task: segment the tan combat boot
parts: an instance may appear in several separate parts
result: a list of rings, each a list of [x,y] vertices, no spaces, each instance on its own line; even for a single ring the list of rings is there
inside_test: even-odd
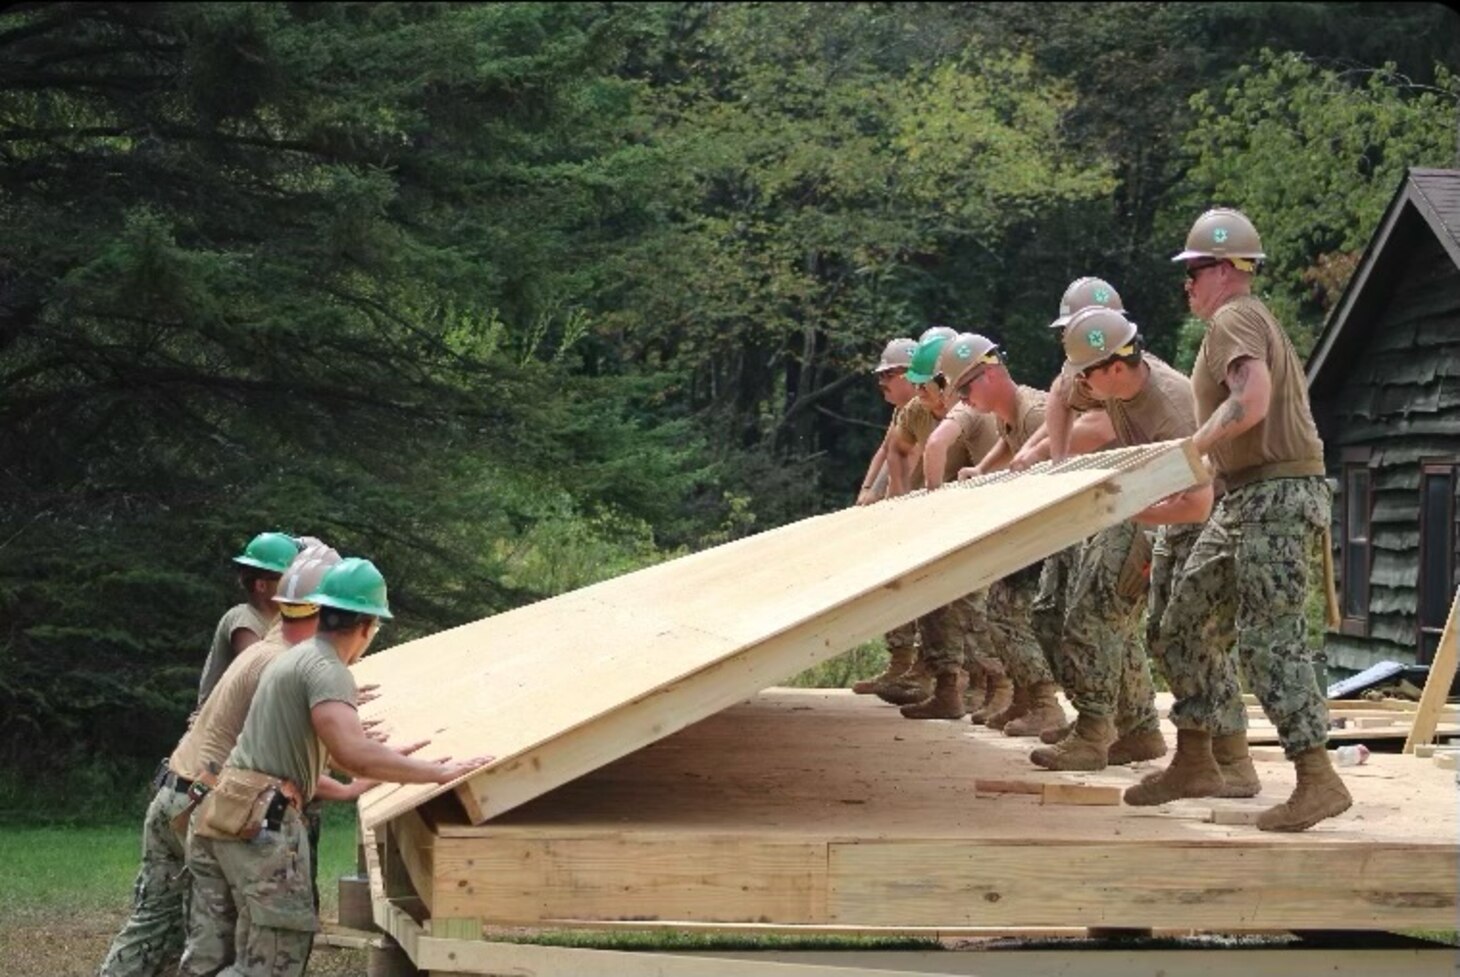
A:
[[[1108,747],[1116,738],[1116,732],[1112,718],[1081,714],[1076,719],[1073,733],[1056,745],[1037,748],[1030,755],[1031,762],[1038,766],[1052,770],[1096,771],[1106,768]]]
[[[990,681],[986,670],[983,665],[973,658],[965,660],[965,667],[968,677],[968,688],[964,695],[964,702],[967,712],[975,712],[979,709],[988,701]]]
[[[1326,748],[1320,746],[1309,749],[1297,755],[1294,760],[1297,776],[1296,788],[1288,800],[1260,814],[1256,823],[1259,830],[1290,832],[1306,830],[1320,821],[1344,812],[1352,805],[1352,798],[1338,774],[1333,768]]]
[[[883,701],[896,705],[916,704],[929,697],[933,691],[933,676],[920,656],[909,669],[895,678],[879,684],[873,691]]]
[[[1013,701],[1013,685],[1002,668],[992,669],[987,669],[987,697],[985,703],[970,715],[970,721],[974,724],[985,724],[988,718],[1007,709]]]
[[[1027,710],[1024,715],[1009,721],[1003,726],[1004,735],[1014,737],[1033,737],[1041,735],[1044,730],[1065,725],[1067,719],[1056,698],[1058,687],[1054,682],[1038,682],[1029,688]]]
[[[1029,691],[1028,687],[1014,683],[1011,697],[1008,707],[991,715],[985,720],[985,724],[991,729],[1002,730],[1009,721],[1019,718],[1027,713],[1029,705]]]
[[[1108,749],[1107,763],[1112,766],[1128,765],[1133,762],[1155,759],[1165,755],[1167,751],[1166,741],[1158,728],[1127,732],[1119,737]],[[1214,754],[1216,740],[1214,739]]]
[[[1073,733],[1075,725],[1072,720],[1060,726],[1047,729],[1040,733],[1039,738],[1042,743],[1049,745],[1057,744]]]
[[[879,685],[897,678],[909,670],[916,659],[916,648],[896,648],[890,650],[889,660],[884,671],[876,677],[856,682],[852,687],[854,694],[873,694]]]
[[[1211,734],[1205,731],[1179,728],[1176,754],[1166,769],[1149,775],[1139,783],[1127,789],[1123,795],[1125,803],[1136,806],[1152,806],[1180,798],[1217,796],[1223,788],[1222,776],[1211,751]]]
[[[1247,735],[1245,731],[1214,737],[1212,743],[1213,754],[1223,778],[1225,786],[1218,796],[1226,798],[1242,798],[1256,796],[1261,790],[1261,784],[1249,753]]]
[[[936,677],[936,688],[932,695],[920,703],[903,706],[900,711],[906,719],[961,719],[966,713],[962,696],[967,689],[968,679],[966,671],[960,667],[942,669]]]

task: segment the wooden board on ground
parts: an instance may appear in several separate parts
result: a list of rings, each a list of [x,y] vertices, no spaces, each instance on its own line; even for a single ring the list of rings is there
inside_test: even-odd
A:
[[[1087,456],[1017,475],[1008,472],[867,507],[853,507],[723,545],[384,651],[356,665],[357,681],[380,683],[380,697],[360,710],[399,741],[433,740],[429,753],[460,756],[490,753],[498,760],[455,785],[381,786],[360,800],[361,822],[373,828],[452,788],[474,824],[494,818],[885,631],[1043,558],[1206,477],[1188,442],[1171,442]]]
[[[448,804],[426,809],[435,917],[476,918],[491,926],[561,927],[583,919],[877,928],[934,927],[1148,927],[1160,929],[1401,929],[1453,927],[1460,880],[1460,845],[1452,774],[1403,756],[1375,754],[1366,765],[1339,771],[1355,798],[1353,810],[1300,835],[1209,822],[1213,810],[1256,812],[1288,795],[1294,785],[1289,764],[1262,765],[1263,795],[1231,800],[1195,799],[1154,808],[1042,805],[1043,793],[975,793],[978,780],[1121,789],[1156,767],[1150,763],[1086,774],[1042,772],[1026,760],[1032,741],[1014,739],[962,722],[910,721],[876,699],[838,691],[777,689],[713,716],[478,827]]]

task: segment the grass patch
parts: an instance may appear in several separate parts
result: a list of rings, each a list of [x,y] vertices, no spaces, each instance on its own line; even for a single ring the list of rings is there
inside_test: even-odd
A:
[[[37,913],[56,914],[91,912],[101,909],[124,909],[130,905],[132,887],[140,861],[144,803],[133,812],[133,820],[106,825],[54,826],[7,826],[0,829],[0,865],[5,865],[5,884],[0,887],[0,921]],[[354,875],[356,863],[356,813],[353,805],[331,804],[326,806],[319,856],[319,877],[323,916],[334,917],[337,904],[337,879],[342,875]]]
[[[856,681],[878,675],[886,668],[888,655],[885,644],[881,639],[874,639],[800,673],[784,684],[792,687],[809,688],[848,688]]]

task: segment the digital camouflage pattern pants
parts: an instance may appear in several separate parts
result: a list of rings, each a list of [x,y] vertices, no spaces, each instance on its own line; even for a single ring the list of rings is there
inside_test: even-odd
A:
[[[1331,495],[1322,477],[1267,479],[1227,492],[1200,531],[1176,574],[1151,648],[1176,697],[1170,718],[1178,727],[1204,729],[1219,734],[1246,729],[1246,718],[1236,672],[1237,665],[1275,727],[1288,757],[1327,743],[1328,707],[1316,681],[1306,640],[1305,602],[1308,588],[1308,554],[1330,518]],[[1230,653],[1235,642],[1237,664]]]
[[[960,667],[970,667],[976,653],[987,654],[993,640],[988,619],[986,590],[960,598],[917,620],[921,641],[921,654],[926,667],[934,674]]]
[[[1148,549],[1142,529],[1126,521],[1106,529],[1046,560],[1032,612],[1033,627],[1055,677],[1079,713],[1112,718],[1120,735],[1159,729],[1149,664],[1140,637],[1140,616],[1146,604],[1147,586],[1144,571]]]
[[[311,896],[310,853],[306,826],[296,810],[289,808],[278,831],[265,831],[251,841],[210,839],[191,832],[188,843],[188,862],[193,881],[188,943],[180,972],[187,977],[298,977],[304,972],[317,925]]]
[[[885,634],[885,641],[889,654],[901,650],[909,651],[916,649],[918,633],[916,621],[912,621],[893,629]]]
[[[987,590],[987,608],[992,656],[1002,663],[1008,676],[1017,686],[1026,687],[1038,682],[1053,682],[1053,676],[1031,624],[1032,605],[1037,595],[1041,566],[1037,563],[993,583]]]
[[[100,970],[100,977],[156,977],[182,953],[186,929],[186,911],[189,887],[183,840],[169,823],[188,805],[187,796],[164,785],[156,792],[147,809],[142,835],[142,863],[135,881],[131,915],[113,942]]]

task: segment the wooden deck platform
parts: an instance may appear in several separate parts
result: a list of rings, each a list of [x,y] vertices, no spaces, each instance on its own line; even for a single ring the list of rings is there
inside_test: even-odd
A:
[[[835,926],[853,929],[1099,927],[1187,928],[1202,931],[1454,928],[1460,887],[1460,825],[1455,774],[1413,756],[1375,754],[1365,766],[1341,770],[1357,802],[1349,813],[1302,834],[1269,835],[1249,826],[1212,823],[1212,811],[1256,810],[1283,799],[1293,786],[1291,767],[1274,751],[1260,751],[1264,794],[1251,800],[1189,800],[1149,809],[1057,803],[1055,793],[979,793],[976,779],[1124,788],[1153,767],[1149,764],[1085,774],[1043,772],[1026,761],[1032,745],[964,722],[904,720],[892,706],[842,691],[772,689],[475,827],[447,797],[391,821],[388,834],[439,935],[479,932],[482,925],[570,926],[576,921],[678,922],[764,929]]]

